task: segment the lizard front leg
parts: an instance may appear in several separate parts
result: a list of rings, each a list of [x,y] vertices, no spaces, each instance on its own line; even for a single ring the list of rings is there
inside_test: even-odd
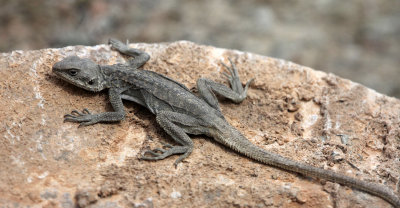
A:
[[[117,50],[119,52],[128,56],[132,57],[134,57],[128,60],[129,65],[136,69],[142,66],[150,59],[150,55],[143,51],[133,48],[131,48],[120,41],[112,38],[110,38],[109,41],[109,43],[113,49]]]
[[[167,144],[164,144],[164,147],[168,147],[168,149],[158,148],[144,152],[154,156],[143,156],[142,159],[149,160],[160,160],[172,155],[178,154],[182,154],[174,163],[175,166],[184,159],[189,156],[193,149],[193,142],[191,138],[186,133],[197,134],[202,134],[206,133],[205,123],[200,120],[193,117],[185,114],[168,111],[162,111],[157,114],[156,119],[159,125],[171,136],[173,140],[180,145],[175,146]]]
[[[224,85],[205,78],[201,78],[197,80],[197,85],[199,92],[205,101],[211,105],[214,108],[220,111],[218,101],[214,93],[215,93],[231,100],[236,103],[242,102],[246,97],[248,88],[254,79],[251,79],[246,83],[244,89],[241,83],[238,72],[238,70],[230,58],[229,60],[231,64],[231,67],[229,67],[223,63],[224,67],[229,71],[229,74],[224,72],[224,74],[228,80],[230,84],[231,88]]]
[[[116,112],[106,112],[98,114],[91,114],[89,110],[85,108],[82,112],[79,112],[75,110],[73,110],[70,114],[66,114],[64,117],[64,121],[76,122],[80,123],[80,126],[85,126],[94,124],[100,122],[114,122],[123,120],[125,116],[124,106],[123,105],[120,93],[117,89],[111,88],[109,90],[109,98],[112,106],[115,111]]]

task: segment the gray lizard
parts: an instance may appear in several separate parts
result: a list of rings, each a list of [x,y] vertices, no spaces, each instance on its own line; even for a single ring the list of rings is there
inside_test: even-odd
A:
[[[166,145],[162,148],[146,151],[142,158],[146,160],[160,160],[172,155],[181,154],[174,164],[176,165],[190,154],[194,150],[193,142],[188,134],[198,135],[202,134],[213,138],[218,142],[246,156],[262,163],[305,175],[324,179],[359,189],[382,198],[396,207],[400,207],[400,199],[389,189],[381,185],[360,180],[330,171],[303,164],[267,151],[253,144],[238,131],[228,123],[222,114],[215,94],[225,97],[236,103],[240,103],[246,98],[247,90],[253,79],[249,80],[243,87],[239,78],[238,71],[231,59],[231,67],[224,65],[230,74],[224,73],[232,88],[204,78],[197,79],[197,87],[201,97],[197,96],[182,84],[158,73],[141,69],[150,58],[148,54],[137,49],[131,48],[119,41],[111,38],[109,42],[113,48],[121,53],[131,57],[126,64],[106,65],[99,65],[88,59],[82,59],[76,56],[70,56],[59,62],[55,63],[52,70],[57,76],[66,81],[86,90],[96,92],[108,89],[109,99],[115,112],[106,112],[98,114],[91,114],[86,108],[81,112],[75,110],[65,116],[65,121],[77,122],[81,125],[90,125],[100,122],[114,122],[124,120],[125,112],[122,100],[129,100],[144,106],[152,113],[156,115],[156,121],[172,138],[178,145]]]

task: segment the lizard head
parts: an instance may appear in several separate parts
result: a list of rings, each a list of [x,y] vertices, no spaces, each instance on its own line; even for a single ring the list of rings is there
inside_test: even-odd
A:
[[[83,59],[76,56],[70,56],[54,64],[52,70],[57,76],[66,81],[78,87],[85,89],[89,91],[93,91],[95,92],[103,90],[105,87],[104,82],[104,78],[101,72],[101,69],[99,65],[88,59]]]

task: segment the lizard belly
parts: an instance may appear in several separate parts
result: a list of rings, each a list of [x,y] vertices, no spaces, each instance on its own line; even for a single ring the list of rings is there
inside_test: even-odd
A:
[[[121,97],[122,99],[131,101],[139,104],[145,107],[147,107],[144,99],[140,91],[141,90],[135,89],[129,89],[121,93]]]

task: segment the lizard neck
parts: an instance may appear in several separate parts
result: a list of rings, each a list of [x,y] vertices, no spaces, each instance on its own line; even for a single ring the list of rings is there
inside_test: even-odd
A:
[[[129,79],[126,71],[122,67],[125,65],[111,65],[111,67],[107,65],[105,66],[100,66],[101,68],[102,83],[105,89],[106,88],[123,88],[130,84],[126,83],[126,79]],[[132,70],[130,72],[130,77],[136,71]]]
[[[108,69],[103,66],[99,65],[98,64],[99,72],[98,74],[100,81],[101,79],[100,84],[103,89],[105,89],[110,88],[109,83],[109,77],[107,73],[108,73],[107,71]]]

